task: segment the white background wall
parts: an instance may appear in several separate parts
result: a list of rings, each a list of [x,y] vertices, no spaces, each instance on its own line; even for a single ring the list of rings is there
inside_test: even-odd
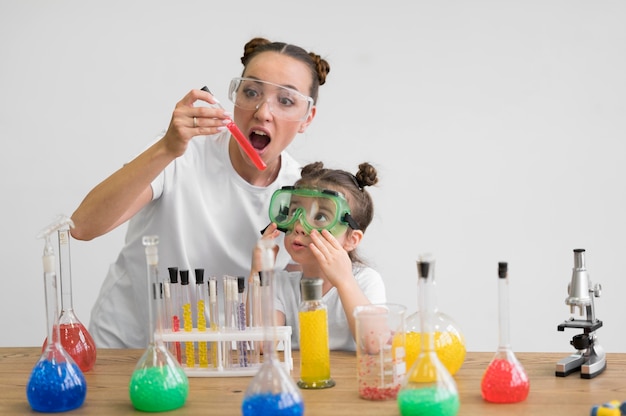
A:
[[[355,171],[359,162],[369,161],[379,168],[381,183],[372,192],[376,202],[376,217],[365,238],[362,252],[386,279],[389,300],[417,309],[416,259],[420,253],[431,252],[437,257],[438,304],[463,328],[470,351],[492,351],[497,347],[497,261],[509,261],[511,330],[513,350],[573,352],[569,342],[578,330],[557,331],[557,325],[571,316],[564,302],[573,264],[573,248],[585,248],[592,281],[605,287],[595,312],[605,325],[597,333],[607,352],[626,352],[623,306],[626,196],[623,189],[626,170],[626,1],[583,0],[468,1],[298,2],[273,0],[229,2],[197,1],[0,1],[0,179],[2,199],[0,321],[0,346],[39,345],[46,334],[41,257],[44,242],[34,236],[60,213],[70,215],[88,191],[139,150],[168,124],[174,104],[192,88],[209,85],[218,97],[224,97],[229,79],[240,74],[244,42],[255,36],[296,43],[325,57],[332,64],[327,84],[321,88],[318,115],[312,127],[291,146],[291,151],[302,163],[321,159],[329,165]],[[85,325],[107,269],[121,247],[126,226],[91,242],[71,241],[75,311]]]

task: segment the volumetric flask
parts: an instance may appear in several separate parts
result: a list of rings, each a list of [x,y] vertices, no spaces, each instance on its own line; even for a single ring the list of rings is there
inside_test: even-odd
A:
[[[55,260],[54,251],[49,241],[49,233],[45,233],[46,242],[43,259],[47,326],[48,330],[48,341],[40,358],[32,370],[26,389],[27,399],[33,410],[40,412],[61,412],[71,410],[80,407],[85,400],[87,388],[86,382],[83,374],[79,367],[65,350],[60,342],[60,333],[58,323],[57,292],[57,281],[55,269]]]
[[[431,321],[434,310],[430,294],[432,290],[434,262],[422,259],[417,262],[419,294],[419,307],[422,332],[421,337],[421,351],[404,379],[402,388],[398,394],[398,407],[402,416],[419,416],[424,415],[453,416],[457,414],[460,404],[455,381],[446,368],[440,361],[436,352],[434,343],[435,335]]]
[[[525,400],[529,392],[530,386],[528,376],[523,366],[517,359],[510,344],[509,321],[508,270],[508,262],[499,262],[498,267],[499,326],[499,345],[495,355],[483,375],[481,382],[481,391],[483,398],[487,401],[495,403],[513,403]]]
[[[60,216],[58,222],[61,226],[57,233],[58,237],[61,292],[61,313],[59,319],[60,341],[64,348],[79,366],[84,373],[92,369],[96,360],[96,346],[94,341],[87,329],[77,317],[73,307],[71,266],[70,247],[70,241],[71,237],[69,228],[74,226],[72,220],[68,217]],[[47,338],[44,344],[44,348],[47,342]]]
[[[361,398],[371,400],[387,400],[396,398],[406,371],[405,356],[405,335],[404,330],[406,309],[403,305],[391,304],[373,304],[371,305],[357,306],[354,311],[356,335],[357,373],[358,392]]]
[[[464,362],[466,354],[465,340],[460,328],[452,318],[439,310],[437,303],[436,283],[434,271],[435,262],[431,260],[430,265],[432,280],[430,291],[430,303],[433,308],[430,320],[431,328],[434,334],[434,346],[438,357],[451,375],[454,375],[461,367]],[[422,334],[420,310],[408,316],[406,322],[406,354],[407,368],[411,368],[421,349],[422,339],[421,341]]]
[[[243,416],[300,416],[304,414],[304,404],[302,396],[297,386],[281,363],[276,354],[275,345],[277,339],[275,334],[274,303],[272,286],[274,275],[274,242],[262,239],[258,243],[258,247],[262,250],[260,280],[261,321],[263,325],[264,338],[263,345],[263,362],[260,368],[247,387],[241,407]]]
[[[134,369],[129,385],[130,398],[133,405],[137,410],[149,412],[160,412],[172,410],[182,407],[188,395],[189,387],[188,379],[181,366],[166,347],[162,338],[163,324],[160,294],[161,290],[161,283],[158,278],[158,236],[145,236],[142,241],[145,247],[148,273],[148,282],[150,338],[148,347]]]

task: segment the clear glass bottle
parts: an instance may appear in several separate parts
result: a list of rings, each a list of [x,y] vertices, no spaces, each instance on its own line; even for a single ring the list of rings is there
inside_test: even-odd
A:
[[[434,342],[436,352],[439,358],[451,375],[455,375],[461,367],[465,360],[466,354],[465,338],[458,324],[448,315],[439,310],[437,302],[436,283],[434,272],[432,269],[433,277],[431,292],[431,303],[433,306],[433,312],[431,318],[432,329],[434,332]],[[406,320],[406,358],[407,368],[411,367],[418,355],[421,347],[421,335],[422,331],[420,321],[420,310],[408,316]],[[434,262],[431,262],[431,268],[434,268]],[[427,261],[429,256],[425,255]]]
[[[321,389],[335,386],[335,381],[331,378],[330,365],[330,356],[328,332],[327,306],[322,302],[322,290],[323,280],[319,278],[303,278],[300,282],[302,300],[299,307],[300,373],[300,378],[297,383],[300,388],[309,389]]]
[[[260,283],[261,319],[266,339],[263,343],[263,363],[251,381],[244,395],[242,406],[242,416],[300,416],[304,414],[304,403],[300,391],[276,355],[275,344],[277,338],[275,334],[274,303],[272,286],[274,278],[274,242],[261,239],[258,244],[262,252],[262,271],[260,275]]]
[[[529,392],[529,381],[526,371],[516,357],[510,345],[509,320],[508,275],[508,262],[499,262],[498,267],[499,326],[499,345],[496,353],[483,375],[481,383],[481,389],[482,397],[487,401],[495,403],[513,403],[525,400]]]
[[[85,326],[84,326],[75,313],[73,305],[70,247],[70,227],[74,225],[72,221],[69,217],[61,216],[57,221],[60,227],[57,232],[58,236],[60,275],[61,301],[61,311],[59,319],[60,341],[64,348],[67,352],[79,366],[84,373],[91,370],[95,364],[97,352],[95,342]],[[44,342],[44,349],[47,342],[47,338]]]
[[[44,282],[48,336],[42,355],[32,370],[26,389],[27,399],[33,410],[47,413],[68,411],[80,407],[86,398],[87,386],[83,372],[64,348],[60,341],[60,329],[58,323],[57,278],[55,269],[56,261],[53,248],[50,243],[49,232],[44,232],[45,243],[43,259],[44,271]]]
[[[176,409],[182,407],[187,399],[189,388],[188,379],[181,366],[169,351],[163,342],[162,335],[161,303],[159,297],[158,260],[158,236],[143,236],[143,243],[145,247],[147,266],[149,309],[149,345],[135,367],[129,385],[130,398],[133,405],[137,410],[148,412],[162,412]]]
[[[413,365],[406,375],[403,385],[398,394],[397,402],[402,416],[424,415],[453,416],[457,414],[460,406],[457,387],[453,378],[439,359],[435,349],[435,333],[432,323],[434,308],[432,301],[433,277],[434,261],[421,259],[417,262],[419,294],[419,307],[421,326],[421,350]]]

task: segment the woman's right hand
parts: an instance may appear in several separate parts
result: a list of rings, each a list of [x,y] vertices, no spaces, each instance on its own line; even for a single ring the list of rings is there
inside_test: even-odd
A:
[[[176,158],[182,155],[186,150],[188,143],[193,137],[201,135],[210,135],[215,134],[226,129],[226,125],[232,121],[232,114],[224,110],[210,93],[199,89],[192,90],[176,104],[168,129],[162,140],[168,152]],[[210,107],[204,106],[195,106],[196,101],[202,101],[211,105]]]

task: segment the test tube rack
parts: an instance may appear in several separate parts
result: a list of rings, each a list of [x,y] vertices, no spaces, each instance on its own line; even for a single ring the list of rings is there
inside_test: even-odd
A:
[[[291,326],[278,326],[269,328],[257,327],[248,327],[244,330],[222,328],[218,330],[199,331],[196,327],[189,331],[178,331],[174,332],[166,328],[161,334],[162,340],[167,343],[204,342],[211,343],[215,341],[217,348],[218,363],[209,363],[209,367],[200,367],[196,359],[196,365],[192,368],[183,363],[181,364],[184,371],[188,377],[229,377],[254,376],[261,366],[262,362],[250,363],[246,366],[241,366],[233,362],[226,363],[224,357],[224,349],[234,342],[243,341],[249,341],[248,345],[260,341],[275,341],[278,348],[282,345],[282,360],[278,363],[284,366],[285,370],[290,373],[293,369],[293,362],[291,344],[291,338],[292,330]],[[235,353],[236,349],[231,349],[231,353]]]

